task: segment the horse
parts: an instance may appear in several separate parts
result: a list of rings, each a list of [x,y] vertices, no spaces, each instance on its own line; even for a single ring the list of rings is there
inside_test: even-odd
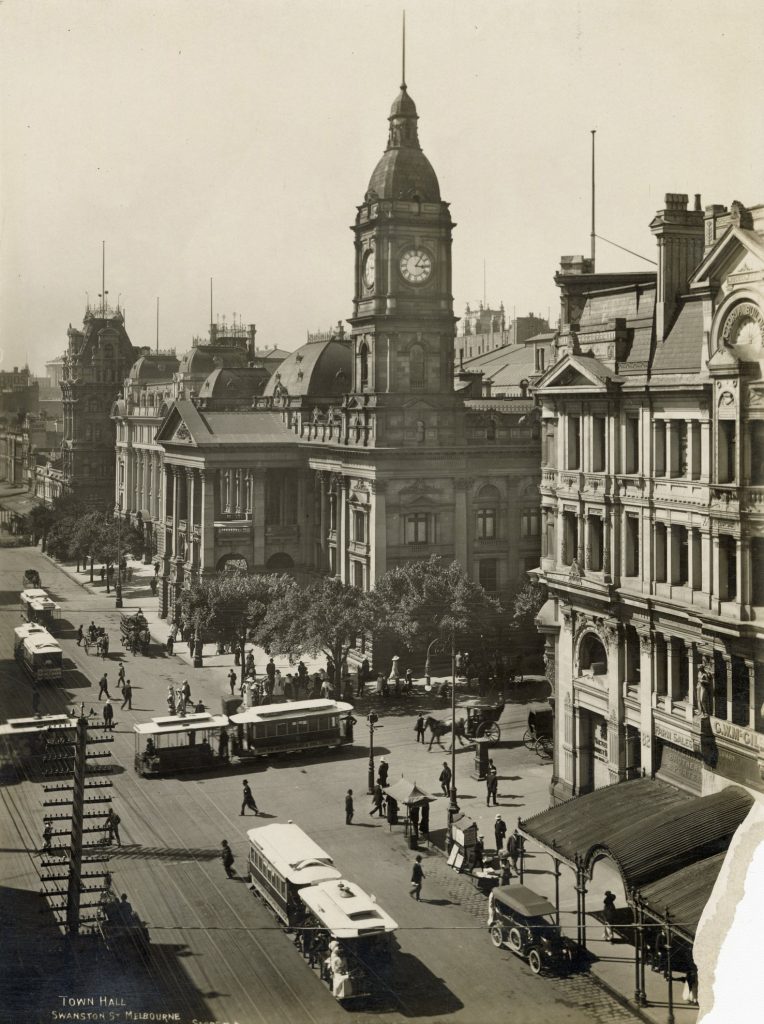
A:
[[[452,733],[459,739],[460,745],[470,745],[465,739],[465,729],[466,725],[464,717],[456,720],[455,728],[453,728],[452,720],[442,721],[429,715],[425,721],[426,728],[430,730],[431,736],[427,751],[431,750],[433,742],[437,741],[438,745],[442,747],[441,737]]]

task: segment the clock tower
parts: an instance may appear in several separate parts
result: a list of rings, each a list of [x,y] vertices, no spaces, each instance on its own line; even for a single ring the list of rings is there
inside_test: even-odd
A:
[[[453,314],[451,250],[453,225],[447,203],[441,199],[438,178],[419,144],[416,107],[404,82],[391,108],[387,146],[370,179],[363,203],[358,207],[355,225],[355,269],[354,314],[351,319],[354,357],[352,391],[347,401],[356,426],[365,426],[366,444],[453,444],[459,431],[459,402],[453,388],[453,356],[456,319]]]

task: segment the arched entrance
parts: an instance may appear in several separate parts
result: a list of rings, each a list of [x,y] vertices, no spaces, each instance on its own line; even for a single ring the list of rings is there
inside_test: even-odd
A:
[[[294,569],[294,561],[287,553],[281,552],[273,555],[269,558],[266,564],[266,569],[272,572],[286,572]]]
[[[237,571],[248,571],[249,567],[247,561],[243,556],[236,554],[232,554],[222,557],[218,562],[216,568],[216,572]]]

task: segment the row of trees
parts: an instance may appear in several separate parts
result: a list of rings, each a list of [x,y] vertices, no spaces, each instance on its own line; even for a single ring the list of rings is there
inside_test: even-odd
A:
[[[142,534],[129,521],[116,519],[113,509],[94,509],[85,505],[72,496],[65,495],[55,500],[52,506],[38,506],[28,514],[28,528],[35,542],[40,538],[44,550],[57,559],[64,561],[74,561],[86,567],[89,561],[91,583],[96,562],[107,568],[107,585],[110,568],[128,553],[139,556],[144,548]]]
[[[251,574],[237,570],[201,580],[180,595],[180,613],[183,624],[192,627],[198,637],[244,646],[247,641],[294,660],[303,655],[326,654],[339,668],[360,637],[371,635],[404,645],[428,672],[432,650],[450,655],[455,646],[513,631],[518,635],[535,630],[532,621],[543,600],[543,589],[528,583],[509,612],[466,575],[458,562],[447,563],[435,556],[387,571],[371,592],[361,591],[333,577],[321,578],[302,588],[289,576]]]

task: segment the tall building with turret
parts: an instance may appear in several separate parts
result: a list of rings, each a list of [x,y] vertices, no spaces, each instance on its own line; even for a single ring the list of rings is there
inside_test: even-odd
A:
[[[119,395],[122,383],[139,354],[130,341],[120,309],[112,310],[104,304],[96,309],[88,308],[84,318],[82,331],[68,326],[68,345],[64,358],[60,383],[63,400],[64,439],[62,443],[63,491],[81,496],[84,500],[105,504],[113,502],[115,471],[115,433],[110,414],[113,403]]]

